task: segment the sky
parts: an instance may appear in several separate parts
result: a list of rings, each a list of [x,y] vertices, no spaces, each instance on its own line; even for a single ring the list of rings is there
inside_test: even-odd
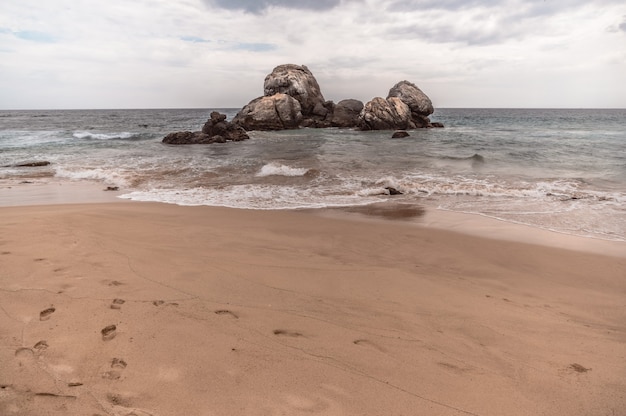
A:
[[[574,108],[626,108],[626,0],[218,0],[0,0],[0,109],[159,108],[239,108],[263,93],[263,80],[277,65],[289,63],[307,66],[315,76],[327,101],[354,98],[366,102],[377,96],[386,97],[391,86],[404,79],[417,84],[431,99],[435,107]]]

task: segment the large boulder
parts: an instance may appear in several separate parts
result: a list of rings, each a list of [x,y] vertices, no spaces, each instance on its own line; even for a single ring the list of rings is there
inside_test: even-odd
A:
[[[309,116],[314,115],[320,117],[325,117],[328,112],[325,106],[326,102],[321,92],[318,82],[308,68],[304,65],[285,64],[276,67],[270,74],[266,76],[264,83],[264,96],[272,96],[276,94],[286,94],[294,98],[300,103],[301,111],[304,116]]]
[[[295,98],[283,93],[278,93],[273,95],[260,97],[253,100],[238,113],[233,120],[233,123],[238,125],[247,130],[278,130],[298,128],[302,120],[301,104]]]
[[[378,130],[397,129],[401,130],[418,128],[433,127],[428,117],[434,110],[431,100],[414,84],[407,81],[401,81],[391,88],[386,100],[378,97],[367,103],[360,114],[358,127],[363,130]]]
[[[348,128],[357,126],[360,112],[361,112],[364,106],[363,102],[355,99],[346,99],[338,102],[334,108],[333,114],[330,122],[333,127]]]
[[[421,91],[415,84],[405,80],[398,83],[390,89],[387,98],[394,97],[400,98],[403,102],[409,106],[411,113],[423,116],[428,116],[434,112],[434,109],[431,101],[428,96]]]
[[[189,131],[176,132],[168,134],[162,141],[163,143],[180,145],[181,144],[200,144],[223,143],[230,141],[240,141],[248,139],[249,137],[243,128],[235,124],[226,121],[226,115],[214,111],[210,115],[210,117],[203,127],[201,131],[197,131],[193,132]]]
[[[359,116],[359,123],[358,127],[363,130],[403,130],[416,128],[411,121],[411,115],[410,108],[396,96],[389,99],[384,99],[381,97],[375,97],[365,105]]]
[[[301,127],[329,127],[334,107],[334,103],[325,101],[315,77],[306,66],[287,64],[276,67],[264,80],[264,96],[254,99],[239,112],[233,121],[247,130],[272,130],[291,129]]]

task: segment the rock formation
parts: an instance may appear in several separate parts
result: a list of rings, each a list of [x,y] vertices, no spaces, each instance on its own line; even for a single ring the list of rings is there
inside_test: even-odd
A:
[[[226,121],[226,115],[214,111],[210,115],[210,117],[203,127],[201,131],[197,131],[193,132],[189,131],[177,132],[168,134],[161,142],[171,144],[200,144],[223,143],[230,141],[240,141],[248,139],[249,137],[244,129],[237,125]]]
[[[187,131],[171,133],[162,140],[166,144],[200,144],[244,140],[249,138],[245,131],[258,130],[279,130],[306,127],[322,128],[326,127],[355,128],[363,130],[404,130],[431,127],[443,127],[442,123],[431,123],[428,117],[434,110],[431,100],[414,84],[407,81],[402,81],[392,87],[386,99],[377,97],[365,104],[360,101],[352,99],[341,100],[338,104],[325,100],[318,83],[314,76],[306,66],[288,64],[277,66],[264,80],[264,95],[254,99],[241,109],[231,122],[226,121],[226,116],[214,111],[201,131]]]
[[[386,100],[378,96],[366,104],[359,117],[359,122],[358,127],[363,130],[410,129],[430,127],[434,127],[428,117],[434,110],[431,100],[414,84],[407,81],[401,81],[391,88]]]
[[[288,64],[277,66],[264,80],[264,95],[253,100],[238,113],[232,122],[248,130],[272,130],[291,129],[301,127],[311,127],[320,128],[325,127],[358,128],[362,130],[400,130],[430,127],[443,127],[440,123],[431,123],[428,117],[434,110],[431,100],[414,84],[407,81],[401,81],[390,90],[386,99],[378,97],[365,104],[357,100],[349,99],[340,101],[336,106],[332,101],[326,101],[314,76],[306,66]]]
[[[326,102],[315,78],[306,66],[288,64],[278,66],[265,78],[264,87],[264,96],[254,99],[241,110],[233,120],[233,123],[237,124],[248,130],[271,130],[290,129],[300,127],[330,127],[330,118],[334,106],[333,102]]]

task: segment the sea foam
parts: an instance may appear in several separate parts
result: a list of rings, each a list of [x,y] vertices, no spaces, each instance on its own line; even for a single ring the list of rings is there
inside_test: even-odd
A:
[[[81,131],[73,132],[73,137],[79,139],[88,139],[103,140],[126,139],[132,138],[135,134],[130,132],[108,133],[97,133]]]
[[[285,165],[272,162],[267,164],[263,166],[260,170],[255,176],[259,177],[274,176],[304,176],[310,169],[304,168],[298,168],[292,167]]]

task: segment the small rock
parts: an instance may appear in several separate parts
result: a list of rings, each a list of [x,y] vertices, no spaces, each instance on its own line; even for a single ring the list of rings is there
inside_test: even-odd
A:
[[[410,136],[408,132],[404,130],[400,130],[393,133],[392,138],[401,138],[408,137]]]
[[[389,191],[389,195],[402,195],[403,193],[395,188],[391,187],[385,187],[385,189]]]

